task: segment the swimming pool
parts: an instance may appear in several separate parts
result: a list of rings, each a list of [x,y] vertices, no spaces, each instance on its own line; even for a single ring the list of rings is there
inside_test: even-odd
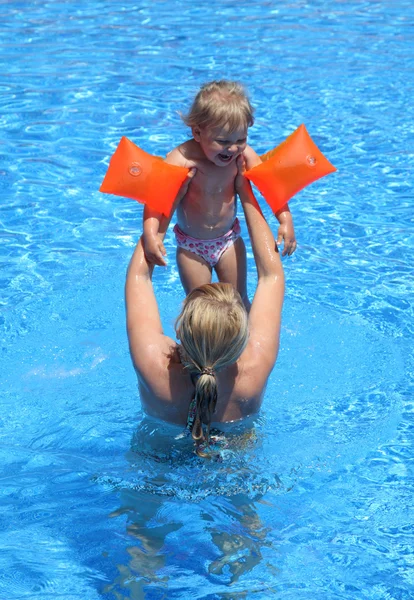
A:
[[[412,29],[414,10],[410,1],[264,2],[200,1],[119,3],[93,0],[86,2],[0,2],[1,243],[1,458],[0,599],[224,599],[248,598],[405,600],[414,597],[412,511],[413,282],[414,244],[412,221],[413,178]],[[125,269],[141,227],[142,207],[131,200],[102,195],[98,191],[110,155],[124,134],[152,153],[164,154],[188,135],[178,116],[203,81],[223,77],[240,79],[248,86],[257,116],[249,141],[260,153],[274,146],[302,122],[339,171],[302,191],[291,203],[300,248],[285,264],[287,286],[280,354],[252,438],[229,450],[220,464],[195,458],[187,444],[171,440],[170,431],[146,420],[141,411],[125,333],[123,295]],[[170,335],[182,296],[170,234],[166,242],[171,265],[154,276],[166,330]],[[254,266],[249,256],[250,292],[254,289]]]

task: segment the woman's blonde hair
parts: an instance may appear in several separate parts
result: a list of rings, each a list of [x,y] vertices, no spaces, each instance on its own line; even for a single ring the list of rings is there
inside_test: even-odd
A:
[[[204,84],[200,89],[195,98],[188,114],[182,116],[184,122],[191,128],[198,126],[202,128],[207,127],[227,127],[231,133],[241,127],[250,127],[254,122],[253,114],[254,110],[250,103],[243,86],[237,82],[225,80],[219,80]]]
[[[215,411],[217,399],[217,389],[216,372],[235,363],[245,349],[248,339],[248,317],[240,295],[231,284],[215,283],[204,285],[193,290],[186,298],[175,326],[178,340],[181,342],[183,363],[194,377],[195,383],[195,416],[191,433],[197,445],[197,455],[208,456],[199,446],[205,441],[209,445],[209,433],[212,416]],[[206,425],[206,435],[202,425]]]

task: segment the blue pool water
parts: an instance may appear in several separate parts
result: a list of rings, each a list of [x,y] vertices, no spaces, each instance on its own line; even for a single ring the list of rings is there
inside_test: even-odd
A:
[[[201,0],[117,2],[112,0],[24,2],[0,1],[0,119],[1,396],[0,600],[41,599],[87,600],[160,599],[406,600],[414,597],[412,440],[413,436],[413,163],[413,6],[411,1],[264,1]],[[142,206],[130,200],[98,193],[109,157],[124,134],[151,153],[164,154],[188,135],[179,117],[202,82],[223,77],[239,79],[248,86],[257,117],[249,141],[259,153],[276,145],[302,122],[339,171],[303,190],[291,203],[298,241],[297,254],[284,262],[287,284],[279,360],[270,379],[263,408],[247,441],[239,431],[220,464],[195,457],[187,440],[172,440],[176,429],[150,422],[142,414],[125,333],[123,297],[124,273],[141,227]],[[183,296],[174,262],[174,243],[168,234],[169,268],[154,275],[165,330],[170,335]],[[249,291],[254,291],[254,264],[249,253]]]

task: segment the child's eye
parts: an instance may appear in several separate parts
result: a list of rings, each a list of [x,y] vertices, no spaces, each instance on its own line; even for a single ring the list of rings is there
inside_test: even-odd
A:
[[[215,141],[222,145],[231,145],[235,142],[233,142],[229,140],[217,140]],[[242,144],[246,142],[247,138],[243,138],[243,139],[238,140],[234,143],[238,144]]]

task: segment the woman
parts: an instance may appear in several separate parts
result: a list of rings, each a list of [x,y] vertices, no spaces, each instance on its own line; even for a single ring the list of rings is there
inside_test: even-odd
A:
[[[197,454],[205,456],[202,447],[209,443],[210,424],[235,421],[257,413],[260,408],[268,378],[276,361],[278,351],[284,290],[284,272],[273,235],[262,214],[247,179],[243,175],[244,161],[241,155],[237,161],[238,173],[235,184],[245,215],[258,274],[257,289],[248,315],[238,292],[229,284],[207,284],[188,293],[176,324],[178,343],[164,335],[151,279],[152,271],[145,258],[142,239],[138,242],[129,266],[126,283],[127,327],[131,357],[138,377],[141,401],[147,414],[175,424],[187,425],[197,445]],[[159,231],[162,240],[169,223],[169,219],[165,219]],[[194,173],[191,172],[179,195],[184,195]]]

